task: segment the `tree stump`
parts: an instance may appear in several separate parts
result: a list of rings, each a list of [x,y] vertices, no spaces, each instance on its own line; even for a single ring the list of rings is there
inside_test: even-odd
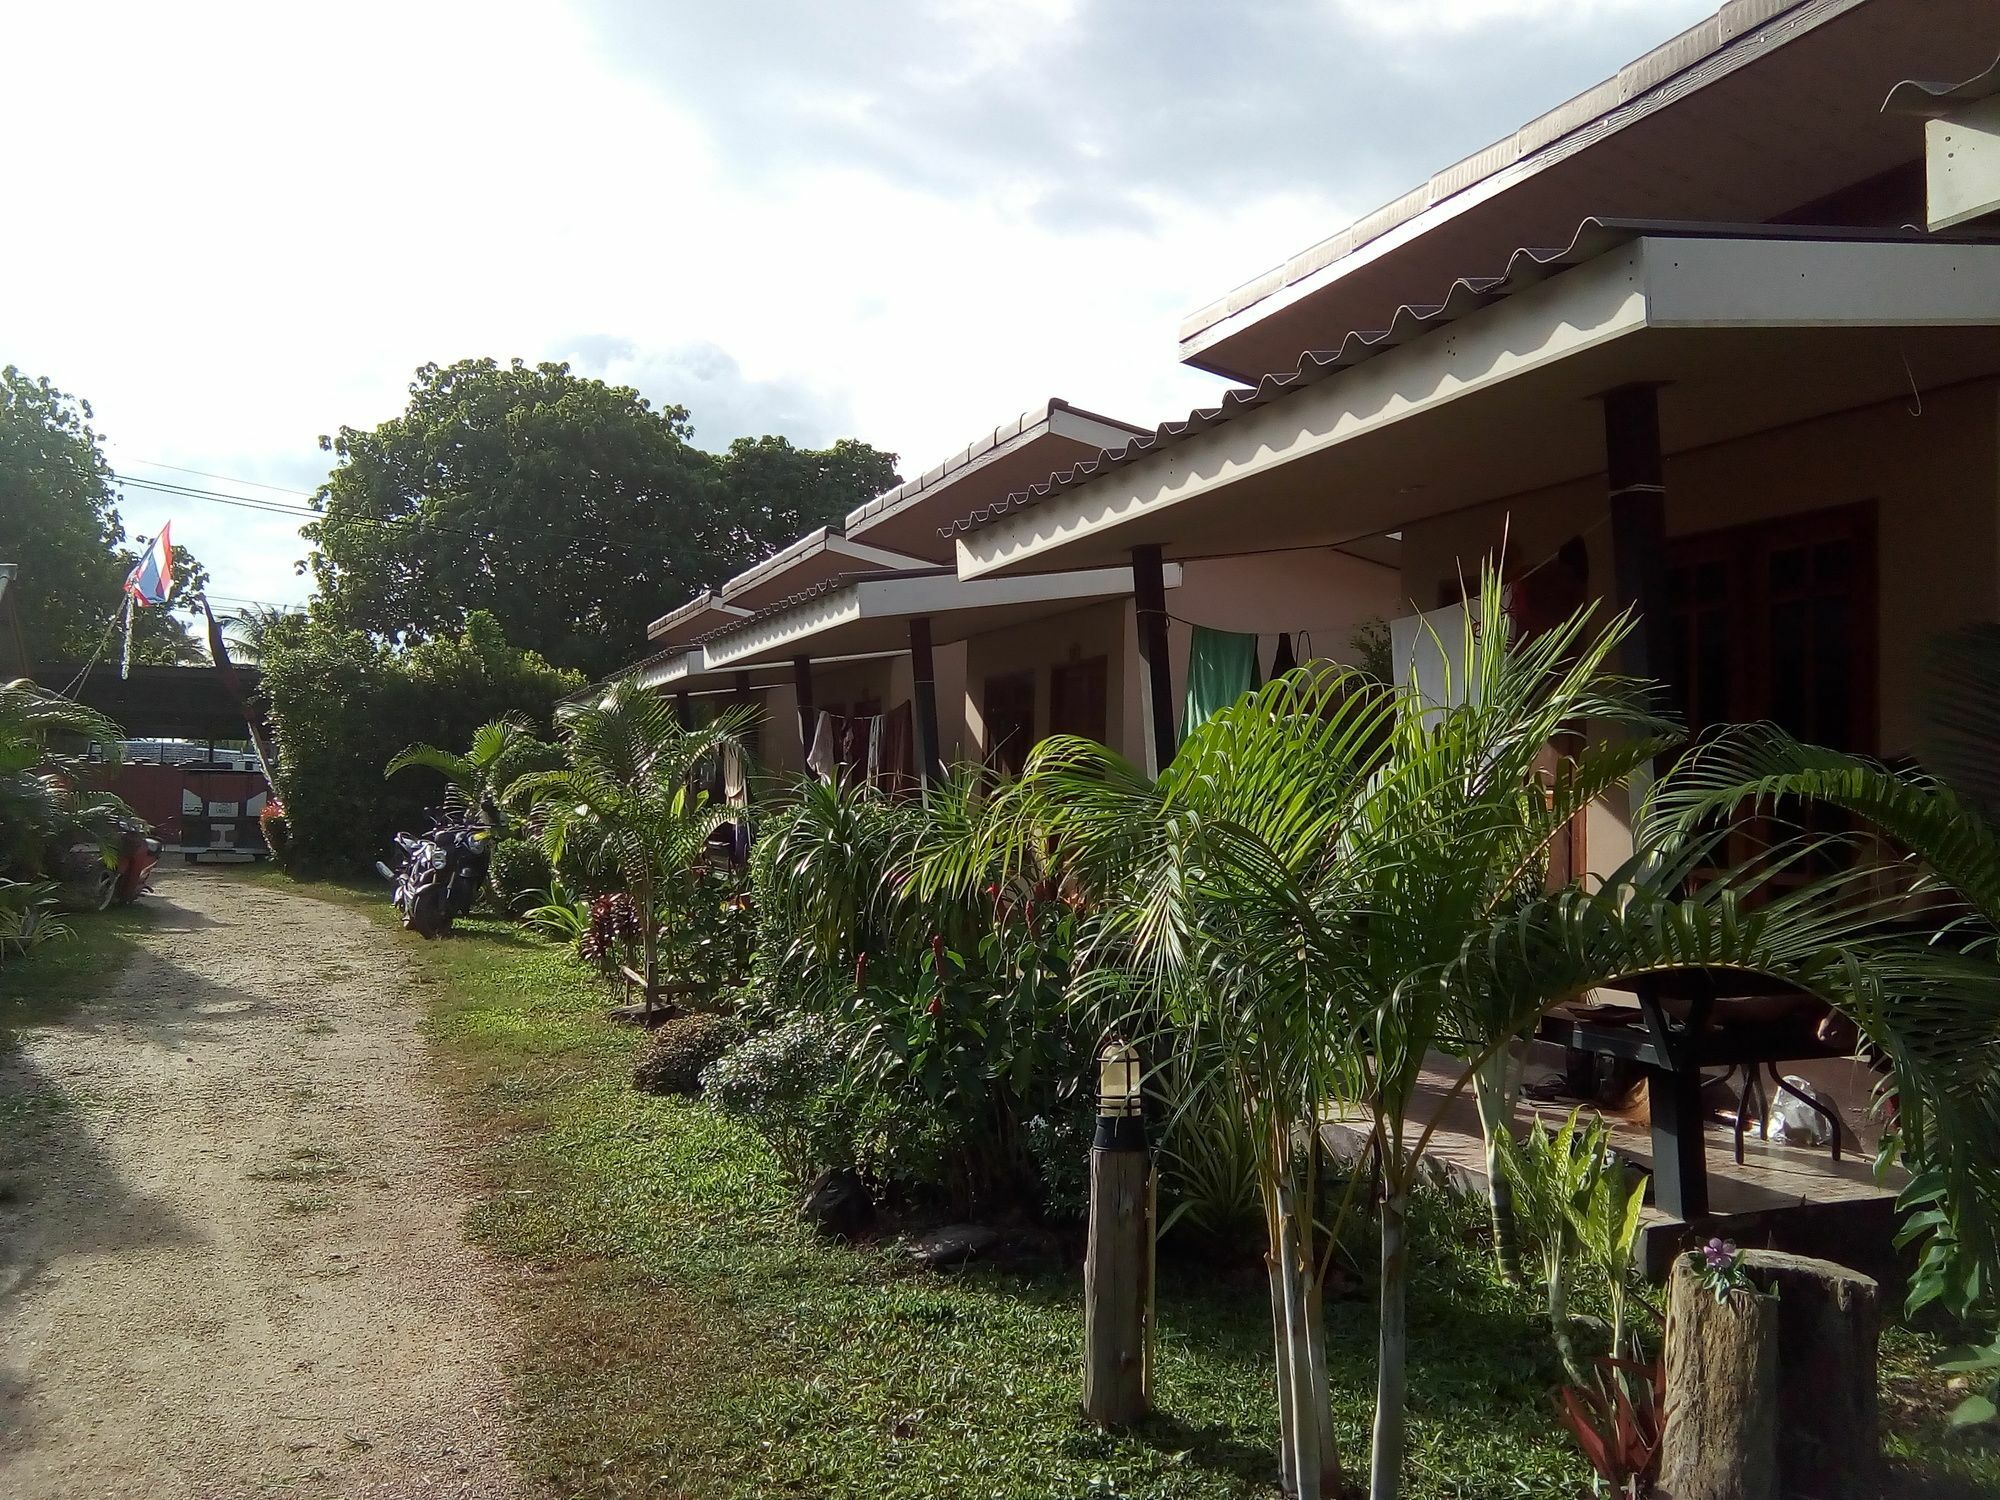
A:
[[[1699,1255],[1688,1254],[1677,1258],[1671,1275],[1666,1340],[1666,1418],[1656,1494],[1663,1500],[1778,1500],[1777,1460],[1779,1311],[1777,1302],[1736,1291],[1719,1304],[1698,1278]]]
[[[1744,1263],[1757,1284],[1778,1292],[1779,1336],[1778,1474],[1782,1493],[1831,1500],[1873,1495],[1879,1455],[1877,1346],[1879,1331],[1879,1288],[1876,1280],[1828,1261],[1771,1251],[1746,1251]]]

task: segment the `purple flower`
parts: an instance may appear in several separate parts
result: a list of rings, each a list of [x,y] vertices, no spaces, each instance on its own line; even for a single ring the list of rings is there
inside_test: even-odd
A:
[[[1713,1237],[1703,1248],[1704,1260],[1709,1270],[1717,1272],[1727,1271],[1733,1268],[1737,1257],[1737,1248],[1733,1242]]]

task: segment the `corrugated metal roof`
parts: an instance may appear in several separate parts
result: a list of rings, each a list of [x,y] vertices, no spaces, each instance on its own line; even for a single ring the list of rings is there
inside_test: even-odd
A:
[[[1720,55],[1755,35],[1756,45],[1777,44],[1866,0],[1728,0],[1718,11],[1619,70],[1617,74],[1526,123],[1512,134],[1438,172],[1427,181],[1184,319],[1180,334],[1183,343],[1343,259],[1450,198],[1530,158],[1550,158],[1582,148],[1612,128],[1612,116],[1671,83],[1674,98],[1700,87],[1710,74],[1727,68],[1715,66]]]
[[[1941,116],[1960,105],[1980,101],[2000,92],[2000,56],[1989,67],[1961,82],[1950,84],[1912,79],[1901,81],[1889,92],[1882,105],[1883,112],[1923,117]]]
[[[1066,412],[1138,435],[1145,433],[1142,428],[1078,407],[1060,397],[1052,397],[985,434],[937,466],[848,512],[843,525],[848,532],[858,531],[867,523],[953,481],[960,473],[996,451],[1047,423],[1055,412]]]
[[[1440,303],[1400,307],[1385,330],[1349,333],[1336,350],[1305,352],[1295,370],[1226,393],[1219,406],[1194,410],[1185,419],[1166,423],[1125,447],[1057,474],[996,504],[976,510],[940,530],[950,539],[1151,455],[1405,343],[1638,238],[1680,238],[1939,243],[1951,240],[1968,243],[1993,243],[1993,237],[1974,234],[1946,236],[1907,231],[1801,226],[1736,225],[1586,218],[1566,246],[1558,249],[1517,248],[1500,276],[1460,278],[1450,286]]]

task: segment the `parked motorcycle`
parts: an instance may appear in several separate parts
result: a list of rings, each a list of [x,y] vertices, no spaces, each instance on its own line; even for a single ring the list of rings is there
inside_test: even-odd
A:
[[[163,845],[148,834],[146,824],[136,819],[120,818],[109,842],[81,835],[61,850],[57,865],[62,904],[73,910],[105,910],[114,905],[131,904],[149,889],[148,881]]]
[[[494,831],[501,824],[498,810],[490,801],[483,804],[479,820],[448,820],[433,812],[431,830],[422,836],[395,834],[401,858],[395,868],[378,860],[376,870],[392,883],[392,902],[402,914],[404,927],[428,939],[448,932],[454,919],[470,914],[487,877]]]

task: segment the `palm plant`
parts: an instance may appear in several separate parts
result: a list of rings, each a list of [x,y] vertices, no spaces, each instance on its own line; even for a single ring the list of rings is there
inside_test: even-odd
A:
[[[103,714],[23,679],[0,685],[0,870],[40,871],[49,841],[74,831],[108,842],[119,819],[132,817],[131,809],[114,795],[87,789],[87,777],[116,762],[121,729]],[[100,744],[105,761],[91,762],[79,747],[91,741]]]
[[[1893,1069],[1896,1116],[1889,1143],[1914,1169],[1903,1199],[1906,1238],[1926,1241],[1923,1263],[1912,1281],[1912,1307],[1941,1298],[1964,1309],[2000,1278],[2000,753],[2000,627],[1988,623],[1950,636],[1936,648],[1926,714],[1925,768],[1893,769],[1872,760],[1806,744],[1771,724],[1737,726],[1693,750],[1652,801],[1652,818],[1673,837],[1744,810],[1776,815],[1802,803],[1829,805],[1857,820],[1904,857],[1904,866],[1888,904],[1906,921],[1868,946],[1873,1001],[1850,1012],[1867,1042]]]
[[[536,828],[553,865],[573,856],[588,868],[617,874],[642,916],[641,946],[649,991],[658,981],[662,913],[678,923],[668,896],[691,887],[710,835],[739,816],[735,809],[710,803],[702,786],[703,774],[731,747],[741,754],[741,733],[752,721],[751,711],[731,711],[698,728],[683,728],[669,702],[624,680],[595,705],[574,709],[560,721],[567,767],[525,774],[509,790],[533,806]]]
[[[237,663],[262,664],[265,660],[274,629],[292,613],[278,606],[261,604],[249,604],[225,616],[220,623],[230,655]]]
[[[1107,995],[1147,995],[1165,1029],[1204,1042],[1198,1065],[1253,1130],[1266,1226],[1277,1360],[1282,1480],[1288,1492],[1313,1498],[1339,1484],[1328,1399],[1319,1293],[1338,1227],[1322,1237],[1316,1218],[1322,1108],[1337,1101],[1365,1126],[1377,1186],[1380,1239],[1378,1384],[1370,1492],[1380,1500],[1398,1493],[1404,1446],[1408,1214],[1433,1130],[1408,1120],[1420,1071],[1439,1047],[1461,1056],[1454,1092],[1469,1087],[1549,1006],[1636,976],[1681,968],[1756,970],[1842,998],[1862,988],[1825,955],[1854,928],[1813,887],[1746,913],[1745,898],[1772,874],[1766,867],[1687,887],[1712,845],[1643,851],[1598,889],[1545,890],[1546,849],[1575,811],[1620,786],[1664,744],[1668,730],[1607,664],[1629,622],[1576,619],[1530,642],[1508,642],[1496,578],[1487,576],[1477,619],[1446,654],[1463,689],[1429,701],[1344,672],[1289,674],[1197,728],[1155,780],[1090,742],[1058,738],[1039,746],[1009,800],[1019,827],[1000,842],[1017,849],[1052,840],[1065,870],[1097,903],[1088,951]],[[1551,738],[1581,720],[1613,725],[1552,782],[1538,773]],[[993,847],[974,847],[953,869],[956,879],[993,857]]]
[[[385,778],[415,766],[439,772],[445,779],[447,804],[470,809],[506,802],[516,782],[531,772],[555,769],[563,760],[558,749],[536,738],[527,718],[509,714],[482,724],[474,732],[467,753],[460,754],[423,743],[411,744],[391,759],[385,768]]]

